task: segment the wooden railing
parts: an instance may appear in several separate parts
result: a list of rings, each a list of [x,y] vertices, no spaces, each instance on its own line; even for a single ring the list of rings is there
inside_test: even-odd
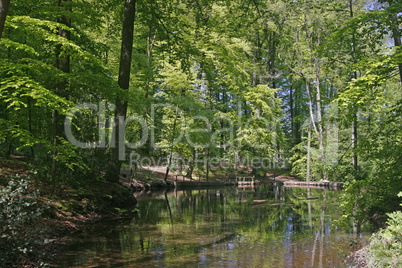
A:
[[[255,176],[236,176],[236,183],[239,185],[254,185],[255,183]]]

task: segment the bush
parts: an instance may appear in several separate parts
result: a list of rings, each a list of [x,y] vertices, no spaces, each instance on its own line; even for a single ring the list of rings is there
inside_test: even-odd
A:
[[[0,190],[0,230],[1,234],[0,241],[0,263],[6,266],[14,265],[18,262],[23,262],[23,260],[37,261],[37,265],[43,265],[40,260],[44,258],[42,249],[46,241],[42,234],[45,230],[41,229],[34,225],[34,220],[38,218],[43,212],[45,207],[43,203],[38,202],[39,189],[35,192],[31,191],[29,184],[29,177],[25,176],[21,177],[17,175],[16,177],[8,177],[9,181],[8,185]]]
[[[397,211],[392,213],[387,214],[389,217],[386,229],[380,231],[372,236],[370,245],[368,247],[369,251],[368,252],[367,263],[369,267],[402,267],[402,211]],[[402,191],[397,195],[402,198]]]

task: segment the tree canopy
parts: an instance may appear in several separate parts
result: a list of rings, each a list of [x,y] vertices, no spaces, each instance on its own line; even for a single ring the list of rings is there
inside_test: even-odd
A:
[[[227,160],[232,167],[250,158],[271,159],[271,168],[287,166],[302,179],[340,181],[347,184],[344,200],[345,216],[357,218],[362,222],[398,208],[397,192],[402,191],[401,174],[401,103],[402,62],[400,1],[326,0],[277,1],[267,0],[210,1],[206,0],[147,1],[143,0],[107,1],[68,0],[52,1],[1,1],[0,5],[0,144],[1,158],[19,153],[31,161],[41,179],[56,186],[61,183],[84,186],[87,181],[117,181],[122,164],[129,165],[130,154],[135,153],[143,157],[166,158],[168,171],[181,172],[191,179],[195,170],[209,170],[210,159]],[[265,168],[246,162],[256,175]],[[352,214],[357,205],[360,213]]]

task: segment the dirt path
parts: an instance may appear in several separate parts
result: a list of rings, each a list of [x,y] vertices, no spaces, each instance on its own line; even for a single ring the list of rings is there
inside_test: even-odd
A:
[[[283,175],[271,173],[266,173],[265,176],[259,176],[255,178],[260,179],[266,179],[271,181],[282,182],[282,183],[287,182],[296,182],[301,181],[293,176],[287,175]],[[141,171],[149,171],[153,173],[156,178],[163,180],[165,177],[166,171],[166,167],[160,166],[145,166],[141,167]],[[192,175],[196,178],[192,179],[192,180],[181,175],[176,175],[169,171],[168,180],[175,181],[199,181],[197,174]],[[236,174],[228,173],[224,175],[222,174],[215,174],[211,172],[210,175],[210,180],[215,181],[224,181],[228,179],[228,177],[232,178],[236,177]],[[129,173],[129,169],[127,167],[124,172]],[[138,174],[137,178],[141,178],[140,174]],[[201,178],[201,180],[205,180],[205,178]],[[251,174],[251,169],[250,172]]]
[[[156,166],[146,166],[141,168],[144,168],[142,169],[153,171],[158,178],[164,179],[166,172],[166,167]],[[168,179],[168,180],[172,180],[172,181],[177,179],[179,181],[193,181],[180,175],[177,176],[170,171],[169,170]]]
[[[273,181],[285,183],[283,182],[299,182],[300,180],[295,177],[287,175],[279,175],[271,173],[267,173],[266,175],[267,179]]]

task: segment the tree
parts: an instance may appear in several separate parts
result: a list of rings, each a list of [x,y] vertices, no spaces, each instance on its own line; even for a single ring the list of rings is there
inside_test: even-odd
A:
[[[111,138],[115,143],[117,139],[117,148],[113,148],[112,151],[111,160],[108,175],[108,179],[112,181],[118,181],[119,177],[121,164],[119,154],[119,148],[124,147],[125,145],[125,120],[127,113],[127,107],[128,103],[126,97],[122,94],[129,89],[133,42],[135,11],[136,0],[125,0],[124,11],[122,34],[121,50],[118,81],[119,87],[125,91],[118,93],[116,101],[116,107],[113,126],[114,132],[114,137]]]
[[[309,7],[303,3],[299,3],[303,6],[300,7],[307,10],[302,14],[296,13],[292,19],[293,24],[289,25],[292,29],[292,37],[295,43],[294,51],[293,53],[296,60],[296,68],[292,67],[288,62],[287,64],[293,73],[297,75],[304,81],[304,85],[307,92],[309,107],[309,113],[310,121],[318,141],[320,154],[322,165],[325,165],[324,137],[323,128],[323,122],[321,94],[322,83],[321,78],[322,59],[318,49],[325,41],[326,28],[322,17],[324,13],[320,10],[312,12],[308,11]],[[323,178],[327,179],[327,175],[324,168]],[[313,88],[315,85],[315,96],[313,96]],[[317,6],[319,10],[321,7]],[[314,113],[314,107],[316,108]]]
[[[400,167],[399,167],[401,144],[400,138],[402,134],[400,130],[401,100],[400,85],[395,76],[391,80],[388,74],[394,72],[402,60],[401,48],[397,48],[390,53],[370,60],[364,67],[365,73],[357,79],[350,82],[344,91],[339,94],[340,109],[344,111],[342,119],[346,122],[351,122],[353,118],[352,106],[358,108],[362,114],[370,115],[370,121],[361,124],[361,141],[358,145],[357,152],[365,166],[365,176],[351,181],[346,190],[348,194],[345,197],[345,218],[353,216],[359,221],[363,223],[378,213],[382,217],[377,219],[377,224],[385,222],[384,214],[398,207],[398,200],[395,195],[401,190],[400,177]],[[352,214],[356,205],[358,209]]]
[[[59,136],[61,136],[59,127],[60,117],[56,109],[52,113],[52,141],[54,148],[53,147],[52,164],[52,168],[51,172],[53,189],[52,192],[54,193],[56,182],[56,178],[57,148]],[[70,55],[62,56],[61,55],[63,47],[59,44],[55,46],[56,62],[55,67],[62,71],[66,73],[70,73]],[[68,81],[63,80],[55,84],[55,94],[66,97],[66,89],[68,86]],[[72,8],[68,7],[72,0],[59,0],[58,6],[63,9],[70,14]],[[63,15],[58,18],[58,23],[65,25],[67,27],[71,27],[71,20],[67,15]],[[59,27],[58,31],[58,35],[68,40],[70,39],[70,31],[65,28]]]
[[[0,39],[1,39],[4,28],[4,26],[6,19],[8,11],[10,4],[10,0],[1,0],[0,3]]]
[[[40,172],[38,176],[46,182],[51,175],[51,168],[52,158],[56,159],[58,172],[59,182],[69,180],[76,183],[75,176],[79,174],[82,180],[82,171],[87,171],[87,165],[93,158],[87,156],[89,150],[77,148],[67,140],[63,133],[63,125],[64,117],[67,113],[76,103],[85,102],[91,102],[96,99],[111,100],[109,90],[113,91],[117,86],[114,82],[110,73],[100,62],[96,41],[90,41],[86,32],[97,27],[95,18],[89,23],[83,19],[79,21],[72,19],[67,23],[56,22],[60,18],[67,20],[71,17],[75,18],[80,17],[80,12],[84,12],[90,17],[95,15],[87,10],[88,5],[80,5],[72,1],[63,1],[63,6],[55,8],[53,3],[46,1],[39,7],[29,0],[21,2],[12,2],[5,30],[0,45],[0,56],[1,60],[0,71],[0,95],[2,111],[0,121],[2,128],[0,135],[2,151],[6,146],[8,154],[16,152],[25,154],[27,149],[31,152],[29,158]],[[80,126],[88,122],[89,117],[81,117],[77,115],[73,120],[72,130],[78,139],[82,141],[95,140],[93,128],[84,133],[77,133]],[[52,112],[57,115],[57,124],[53,124],[56,135],[52,134]],[[55,136],[57,140],[56,147],[54,143]],[[70,11],[74,7],[74,14]],[[57,69],[55,62],[57,58]],[[39,10],[47,12],[37,12]]]

